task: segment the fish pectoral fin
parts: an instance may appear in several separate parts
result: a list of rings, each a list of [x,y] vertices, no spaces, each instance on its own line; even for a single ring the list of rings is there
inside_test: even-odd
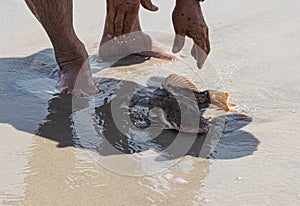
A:
[[[237,107],[239,105],[232,103],[228,103],[228,106],[231,107]]]
[[[230,113],[231,112],[238,113],[242,113],[237,109],[238,105],[236,104],[228,103]]]
[[[229,98],[229,94],[225,92],[221,92],[214,90],[209,90],[209,94],[211,103],[212,104],[226,111],[229,111],[229,106],[227,102],[228,98]]]
[[[238,108],[237,110],[238,105],[233,103],[228,103],[228,107],[230,112],[232,112],[239,113]]]
[[[198,92],[198,90],[197,88],[191,81],[184,77],[176,74],[170,74],[165,80],[163,84],[163,88],[167,90],[169,90],[171,88],[183,88],[191,90],[195,92]]]

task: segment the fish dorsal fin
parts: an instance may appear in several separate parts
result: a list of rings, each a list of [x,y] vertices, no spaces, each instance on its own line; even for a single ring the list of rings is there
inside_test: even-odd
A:
[[[176,74],[170,74],[165,80],[163,84],[163,88],[169,90],[167,89],[174,88],[182,88],[191,90],[195,92],[198,92],[198,90],[194,84],[189,80],[186,78],[182,76],[180,76]]]

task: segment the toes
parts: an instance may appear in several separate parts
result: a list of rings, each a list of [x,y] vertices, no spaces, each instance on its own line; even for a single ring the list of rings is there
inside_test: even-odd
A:
[[[177,59],[177,57],[175,55],[164,53],[152,51],[147,51],[145,52],[140,52],[136,54],[143,56],[144,56],[157,58],[167,60],[173,61]]]
[[[100,91],[95,85],[91,85],[91,87],[85,89],[77,88],[73,89],[75,88],[67,88],[69,87],[60,88],[60,94],[72,95],[74,96],[87,97],[92,95],[96,95],[100,93]]]
[[[65,90],[61,92],[61,94],[74,95],[72,96],[83,97],[88,97],[94,95],[96,95],[100,93],[100,90],[96,90],[87,92],[82,90],[83,89],[75,89],[71,90]]]
[[[83,97],[88,97],[89,95],[89,94],[80,89],[76,89],[72,91],[71,95]]]

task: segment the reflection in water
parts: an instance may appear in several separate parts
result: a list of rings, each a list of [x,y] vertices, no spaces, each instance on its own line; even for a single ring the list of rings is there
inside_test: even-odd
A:
[[[26,58],[9,58],[0,60],[3,67],[0,78],[1,82],[1,96],[0,109],[1,111],[0,122],[4,123],[8,123],[20,130],[33,133],[35,129],[37,135],[56,141],[59,147],[64,147],[73,146],[82,148],[86,147],[80,142],[84,141],[76,133],[76,128],[74,128],[74,117],[81,111],[90,106],[89,104],[90,100],[85,98],[72,98],[66,95],[56,95],[51,98],[51,93],[56,92],[51,90],[55,85],[55,79],[49,79],[49,75],[56,66],[53,56],[53,50],[48,49]],[[94,130],[99,133],[97,138],[101,144],[97,146],[97,151],[102,155],[112,155],[116,150],[124,154],[128,154],[145,151],[151,149],[166,152],[168,147],[173,143],[178,135],[177,131],[163,130],[159,131],[159,134],[149,136],[143,130],[139,133],[135,131],[128,135],[122,131],[116,122],[116,110],[112,110],[112,99],[115,98],[116,91],[121,85],[138,90],[147,92],[151,91],[151,87],[144,87],[133,82],[102,78],[97,80],[98,85],[103,92],[95,97],[95,108],[90,117],[85,120],[94,120],[98,123],[94,125]],[[239,149],[247,152],[242,155],[237,153],[229,158],[233,158],[252,154],[256,149],[258,142],[253,136],[240,130],[244,126],[251,122],[251,118],[236,114],[231,114],[226,116],[225,135],[220,144],[225,143],[230,140],[230,144],[236,145],[236,148],[245,146],[249,142],[253,147]],[[172,151],[168,154],[170,158],[176,158],[186,155],[191,155],[197,157],[206,139],[206,135],[198,135],[197,138],[191,138],[184,134],[187,141],[188,147],[186,151],[172,154]],[[123,59],[114,66],[122,65],[127,62],[140,63],[146,60],[144,57],[138,57],[132,56],[130,61]],[[239,130],[243,133],[242,138],[229,139],[230,133]],[[128,115],[128,108],[124,107],[118,109],[117,115],[123,113]],[[153,82],[161,82],[160,78],[152,77],[147,84]],[[42,120],[45,114],[45,110],[47,98],[51,100],[48,101],[48,115]],[[40,78],[45,84],[39,83],[42,88],[35,86]],[[113,146],[114,150],[110,151],[106,144]],[[36,128],[36,122],[41,122],[37,129]],[[130,121],[123,121],[124,125],[130,123]],[[18,74],[18,78],[14,79],[16,71]],[[27,69],[20,72],[20,68],[25,68]],[[131,138],[134,134],[136,138]],[[87,131],[86,136],[90,135]],[[46,79],[50,81],[43,81]]]
[[[96,147],[98,153],[105,156],[117,154],[128,154],[139,153],[151,149],[159,152],[163,152],[170,159],[178,158],[185,155],[190,155],[196,157],[206,158],[208,156],[201,156],[200,152],[205,142],[206,134],[198,134],[195,139],[189,134],[180,134],[186,138],[186,146],[182,145],[178,145],[182,147],[188,147],[184,154],[177,148],[174,153],[170,153],[166,154],[166,149],[172,145],[178,136],[179,131],[171,130],[162,130],[160,134],[152,138],[147,131],[140,130],[136,131],[131,130],[131,136],[120,130],[113,115],[114,111],[112,111],[112,101],[115,96],[115,90],[121,85],[128,84],[133,87],[137,86],[135,83],[109,79],[98,80],[99,86],[104,92],[95,97],[96,105],[93,112],[89,118],[94,121],[94,128],[98,136],[99,140],[92,148]],[[83,143],[82,136],[89,136],[91,132],[87,130],[78,135],[74,126],[73,118],[76,114],[89,106],[90,98],[75,98],[65,95],[57,95],[49,101],[48,115],[38,128],[37,133],[40,136],[51,139],[59,143],[58,147],[74,146],[80,148],[90,148]],[[256,149],[258,142],[252,135],[240,130],[243,127],[250,123],[252,119],[246,115],[238,114],[230,114],[225,116],[226,122],[224,136],[221,140],[218,148],[225,148],[221,146],[227,143],[233,146],[227,149],[233,149],[234,151],[226,151],[222,153],[224,157],[213,155],[213,157],[224,158],[236,158],[247,155],[251,155]],[[229,138],[231,134],[239,130],[239,138]],[[128,113],[128,107],[122,107],[118,114]],[[118,122],[122,121],[127,128],[130,122],[123,121],[125,117],[120,116]],[[91,145],[96,142],[90,142]],[[81,121],[86,121],[86,118]],[[236,152],[243,151],[243,153]],[[250,147],[247,142],[251,145]]]
[[[119,154],[119,152],[126,154],[139,153],[151,149],[158,151],[165,151],[175,140],[178,136],[179,131],[173,130],[163,130],[159,135],[152,137],[148,131],[144,130],[132,131],[131,136],[126,135],[126,133],[119,130],[113,117],[111,109],[113,107],[111,103],[105,102],[103,106],[95,108],[98,126],[101,131],[101,136],[107,140],[101,147],[98,147],[98,152],[102,155],[108,155]],[[195,139],[190,149],[184,155],[188,155],[199,156],[200,151],[205,139],[205,134],[198,134],[197,138],[193,138],[193,135],[187,133],[185,134],[183,133],[187,141],[188,145],[190,144],[189,139]],[[180,153],[180,148],[176,148],[178,149],[172,154],[164,154],[171,158],[178,158]],[[107,150],[111,148],[104,144],[109,144],[113,146],[116,150]],[[183,147],[185,145],[177,145]]]
[[[76,117],[90,107],[90,99],[83,98],[73,99],[69,96],[63,95],[53,95],[56,79],[50,79],[49,75],[56,66],[52,50],[45,50],[26,58],[12,58],[0,59],[2,67],[0,78],[0,122],[12,125],[16,129],[25,132],[31,136],[38,133],[32,154],[30,165],[31,175],[27,178],[26,198],[32,198],[32,202],[36,204],[40,202],[40,198],[49,199],[49,203],[53,203],[54,199],[58,202],[64,201],[68,198],[79,202],[86,203],[92,198],[99,197],[99,186],[106,186],[100,193],[108,196],[114,194],[118,200],[133,199],[145,202],[145,197],[159,204],[161,199],[172,204],[172,195],[186,197],[186,202],[190,202],[194,195],[190,194],[192,188],[197,190],[209,169],[208,163],[199,162],[202,158],[191,158],[199,156],[199,152],[207,139],[205,135],[199,135],[191,141],[187,135],[183,142],[188,142],[189,148],[179,156],[169,151],[168,155],[169,159],[187,156],[173,168],[155,176],[137,179],[124,177],[99,168],[97,164],[84,160],[74,159],[73,151],[77,151],[80,158],[84,156],[80,151],[87,148],[97,152],[96,155],[106,157],[115,157],[120,160],[120,155],[115,155],[116,150],[122,156],[140,155],[149,151],[164,152],[177,139],[178,131],[164,130],[155,138],[150,138],[142,132],[131,138],[120,132],[113,120],[113,113],[111,105],[116,87],[121,81],[110,79],[98,79],[99,87],[105,91],[95,97],[95,105],[85,120],[89,121],[97,133],[98,143],[97,148],[86,147],[84,139],[76,133],[75,121]],[[237,158],[243,156],[250,155],[256,150],[258,143],[257,139],[250,134],[239,129],[251,122],[251,118],[239,115],[226,115],[227,122],[225,133],[212,156],[214,158]],[[25,140],[9,133],[9,138],[20,142],[16,145],[25,148]],[[74,188],[68,192],[66,182],[73,182]],[[88,195],[84,198],[77,199],[82,193],[92,194],[86,191],[93,191],[92,195]],[[89,183],[98,185],[96,189],[87,189]],[[76,163],[78,175],[71,171]],[[1,170],[5,179],[11,174]],[[54,146],[51,142],[45,142],[42,137],[54,141]],[[10,154],[19,159],[19,154],[12,153],[9,149]],[[16,175],[27,172],[27,171],[16,171]],[[84,131],[88,138],[91,131]],[[69,148],[61,149],[63,147],[76,147],[80,149]],[[124,198],[124,187],[128,193]],[[8,184],[12,189],[17,186]],[[11,194],[15,194],[14,191],[7,191]],[[131,82],[123,82],[123,84],[131,84]],[[66,196],[60,197],[63,192]],[[58,147],[54,149],[56,142]],[[116,159],[108,159],[109,162]],[[163,165],[168,162],[162,161]],[[89,177],[90,172],[94,175]],[[165,159],[154,159],[160,161]],[[198,177],[196,182],[194,177]],[[63,191],[58,189],[63,187]]]
[[[119,154],[119,152],[127,154],[142,152],[151,149],[162,152],[171,151],[166,149],[178,138],[178,131],[172,130],[164,130],[159,134],[155,136],[151,136],[151,131],[143,130],[129,130],[129,132],[122,130],[118,124],[122,122],[127,128],[133,125],[132,122],[128,122],[124,116],[128,115],[128,108],[120,103],[120,107],[118,109],[123,110],[117,114],[121,114],[118,120],[114,119],[112,108],[117,109],[114,105],[113,107],[111,101],[111,96],[116,93],[113,88],[117,88],[121,81],[103,79],[100,84],[100,88],[107,88],[108,83],[111,93],[112,94],[106,93],[106,97],[101,99],[107,98],[110,101],[104,101],[102,105],[95,108],[95,113],[99,131],[101,129],[100,136],[105,139],[104,144],[99,146],[97,151],[102,155],[108,155]],[[171,150],[175,153],[163,154],[168,156],[169,159],[178,158],[185,155],[190,155],[196,157],[206,158],[208,154],[202,153],[202,157],[200,152],[204,144],[209,145],[209,143],[205,142],[207,134],[197,134],[197,138],[193,138],[193,135],[186,133],[182,133],[185,139],[175,150]],[[249,124],[253,120],[249,117],[242,114],[230,114],[224,117],[218,117],[219,119],[226,118],[225,132],[226,136],[236,131]],[[255,139],[252,135],[247,134],[245,139],[236,139],[235,146],[244,146],[243,141],[257,142],[251,139]],[[129,88],[138,88],[135,83],[122,81],[122,86]],[[153,88],[147,88],[140,89],[139,87],[138,92],[144,91],[145,93],[144,98],[147,98],[149,92],[153,91]],[[251,150],[247,150],[249,156],[257,148],[250,148]],[[189,148],[182,154],[181,151],[186,145]],[[113,146],[113,150],[109,150],[109,148],[106,144]],[[245,148],[239,148],[240,150],[245,152]],[[213,119],[211,123],[218,122]],[[144,95],[138,95],[141,97]],[[222,129],[221,133],[223,133]]]
[[[53,140],[59,143],[57,147],[62,147],[73,146],[74,143],[71,126],[72,124],[71,116],[72,112],[72,98],[69,96],[56,96],[49,101],[48,114],[44,121],[40,125],[36,132],[37,135]]]

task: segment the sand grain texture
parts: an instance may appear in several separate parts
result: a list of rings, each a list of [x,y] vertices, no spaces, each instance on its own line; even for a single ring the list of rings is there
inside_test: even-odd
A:
[[[215,70],[218,81],[222,83],[222,88],[230,93],[233,101],[240,105],[240,110],[251,116],[252,120],[246,127],[225,135],[209,160],[188,156],[183,157],[177,165],[157,175],[145,177],[130,177],[115,173],[105,169],[91,159],[82,149],[71,147],[72,141],[67,139],[63,141],[63,137],[71,134],[71,130],[57,124],[47,126],[47,115],[48,103],[54,91],[55,81],[48,78],[48,73],[56,67],[50,43],[45,33],[26,7],[24,1],[2,0],[0,10],[1,15],[0,24],[0,142],[0,205],[218,205],[244,205],[249,206],[256,205],[300,205],[300,162],[299,158],[300,92],[300,50],[300,27],[299,2],[295,0],[285,0],[244,1],[230,0],[219,2],[212,0],[203,4],[203,8],[210,30],[212,50],[206,66],[199,74],[212,77],[207,70],[212,66]],[[79,36],[85,43],[89,52],[94,55],[102,31],[105,8],[104,2],[95,0],[79,1],[75,0],[75,26]],[[173,5],[168,2],[156,0],[161,9],[156,15],[142,10],[141,18],[144,29],[172,33],[170,14]],[[68,110],[64,110],[62,122],[68,124]],[[36,135],[38,129],[42,134]]]

